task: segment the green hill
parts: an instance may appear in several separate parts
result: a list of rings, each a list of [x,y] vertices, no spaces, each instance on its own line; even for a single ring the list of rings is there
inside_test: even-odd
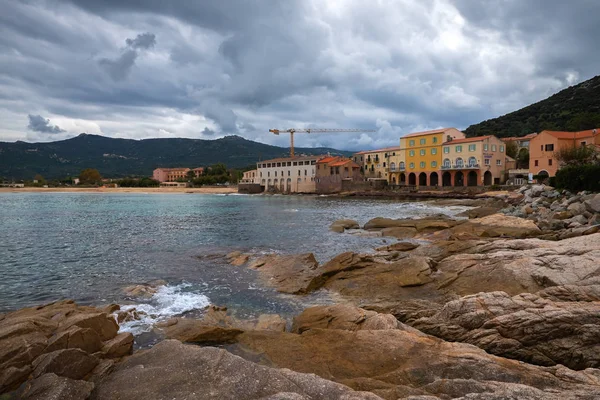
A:
[[[469,126],[464,132],[468,136],[495,135],[499,137],[522,136],[534,132],[539,132],[543,130],[554,130],[577,131],[600,127],[600,75],[589,80],[563,90],[544,100],[503,116]]]
[[[206,166],[220,162],[224,163],[229,167],[245,167],[253,164],[260,160],[289,156],[289,149],[255,142],[238,136],[229,136],[214,140],[187,139],[177,138],[136,140],[110,138],[96,135],[82,134],[74,138],[66,140],[46,143],[0,142],[0,177],[12,180],[31,179],[38,173],[48,179],[58,179],[70,176],[77,176],[84,168],[96,168],[105,177],[150,176],[156,167],[189,167]],[[324,154],[328,152],[338,155],[348,155],[352,153],[328,148],[296,148],[296,154]]]

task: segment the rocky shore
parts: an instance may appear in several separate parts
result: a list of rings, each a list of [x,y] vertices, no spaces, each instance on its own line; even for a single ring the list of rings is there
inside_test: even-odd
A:
[[[339,235],[358,234],[386,236],[391,242],[368,253],[345,252],[322,264],[311,253],[258,255],[234,252],[226,256],[231,268],[255,269],[262,283],[292,297],[324,291],[337,303],[310,307],[288,320],[271,313],[250,320],[237,318],[234,310],[212,305],[199,318],[174,318],[158,323],[154,329],[166,338],[149,349],[133,351],[133,335],[119,332],[118,322],[139,318],[135,310],[120,310],[120,306],[86,307],[65,301],[0,315],[0,398],[51,399],[402,399],[599,399],[600,391],[600,196],[588,193],[571,194],[535,184],[501,200],[488,198],[456,219],[438,215],[420,219],[393,220],[378,217],[362,225],[348,219],[335,222],[330,228]],[[127,290],[141,296],[152,293],[155,286],[137,285]]]

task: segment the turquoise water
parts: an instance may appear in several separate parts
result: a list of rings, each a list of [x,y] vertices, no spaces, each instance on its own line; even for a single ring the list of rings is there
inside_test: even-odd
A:
[[[233,307],[251,314],[265,312],[292,312],[298,305],[298,299],[277,294],[259,283],[254,272],[242,267],[228,266],[220,256],[234,250],[289,253],[313,252],[321,263],[346,250],[367,251],[384,243],[384,238],[370,238],[330,232],[327,228],[332,221],[342,218],[356,219],[362,224],[376,216],[399,218],[420,216],[440,212],[452,214],[463,210],[429,206],[425,203],[402,203],[394,201],[337,199],[324,197],[173,194],[23,193],[1,193],[0,202],[0,312],[67,298],[86,304],[136,302],[123,296],[123,286],[159,279],[167,280],[171,291],[166,301],[174,313],[194,309],[200,297],[211,303]]]

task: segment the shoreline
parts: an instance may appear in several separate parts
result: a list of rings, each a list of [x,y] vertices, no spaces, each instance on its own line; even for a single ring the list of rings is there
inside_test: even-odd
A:
[[[224,194],[237,193],[237,187],[212,187],[190,188],[161,187],[135,188],[105,188],[101,187],[95,188],[77,188],[73,187],[63,188],[50,188],[27,187],[23,188],[0,188],[0,193],[142,193],[165,194],[174,194],[178,193],[187,194]]]

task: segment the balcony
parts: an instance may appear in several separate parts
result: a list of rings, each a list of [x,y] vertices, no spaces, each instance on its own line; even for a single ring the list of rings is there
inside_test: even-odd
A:
[[[442,170],[451,170],[472,169],[480,169],[480,165],[478,164],[456,164],[452,165],[444,164],[441,167]]]

